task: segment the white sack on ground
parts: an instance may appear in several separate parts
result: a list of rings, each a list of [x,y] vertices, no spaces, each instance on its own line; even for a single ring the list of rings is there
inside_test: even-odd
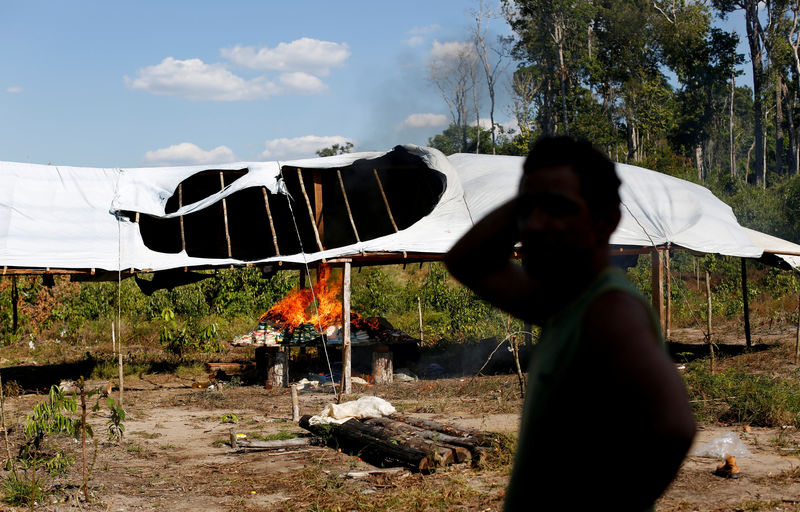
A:
[[[389,402],[381,398],[373,396],[365,396],[353,401],[337,404],[330,403],[326,405],[320,414],[311,417],[309,423],[312,425],[324,423],[343,423],[353,418],[362,419],[386,416],[393,414],[397,411]]]

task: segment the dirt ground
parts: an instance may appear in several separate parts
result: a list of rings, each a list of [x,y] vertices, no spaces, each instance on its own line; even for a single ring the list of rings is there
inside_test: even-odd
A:
[[[90,482],[91,500],[87,503],[80,498],[80,458],[67,477],[52,480],[58,490],[35,507],[39,510],[94,510],[125,511],[152,510],[194,511],[263,510],[459,510],[488,512],[502,509],[503,492],[510,468],[510,458],[499,458],[481,468],[455,465],[430,475],[408,474],[349,481],[336,475],[370,466],[355,456],[324,447],[311,447],[280,452],[234,453],[227,444],[230,428],[255,440],[284,432],[301,433],[302,429],[292,422],[289,390],[247,386],[224,385],[211,389],[193,388],[192,383],[203,378],[179,377],[170,373],[127,377],[124,402],[128,415],[124,439],[119,444],[103,441],[107,412],[94,413],[90,420],[100,441]],[[719,460],[689,456],[672,486],[656,506],[660,511],[800,510],[800,434],[793,428],[745,430],[743,426],[701,425],[696,440],[696,446],[735,431],[753,455],[738,459],[742,477],[732,480],[712,475]],[[515,435],[521,403],[514,376],[445,379],[356,388],[357,396],[372,394],[386,398],[405,414],[468,427]],[[43,400],[42,395],[25,395],[7,400],[5,409],[11,425],[19,425],[35,404]],[[301,414],[316,413],[335,397],[328,391],[304,390],[300,392]],[[646,447],[628,447],[641,453],[642,471],[658,461],[648,460]],[[775,332],[772,341],[789,341],[793,332]],[[237,416],[238,423],[223,423],[223,415]],[[691,344],[692,332],[679,333]],[[18,426],[12,432],[12,441],[20,434]],[[1,510],[23,510],[3,505]],[[89,386],[102,386],[98,380]]]

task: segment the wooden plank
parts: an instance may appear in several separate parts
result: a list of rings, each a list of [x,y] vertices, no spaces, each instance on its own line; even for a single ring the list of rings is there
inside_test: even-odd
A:
[[[319,233],[320,239],[324,240],[324,229],[323,206],[322,183],[322,171],[318,169],[312,170],[312,175],[314,194],[314,218]]]
[[[312,208],[308,194],[305,187],[301,169],[297,168],[298,181],[300,186],[301,192],[305,200],[307,207],[309,216],[319,251],[324,251],[324,249],[317,226],[315,219],[314,212]]]
[[[710,275],[708,270],[705,271],[707,306],[707,327],[706,340],[708,344],[710,353],[710,371],[713,375],[715,367],[715,358],[712,335],[712,299],[710,281]]]

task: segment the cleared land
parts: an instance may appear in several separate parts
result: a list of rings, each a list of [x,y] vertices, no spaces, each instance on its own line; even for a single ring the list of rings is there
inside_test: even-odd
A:
[[[371,468],[357,457],[319,446],[274,453],[233,453],[227,443],[231,427],[253,439],[271,439],[304,433],[291,419],[289,390],[225,384],[214,389],[194,389],[191,384],[206,379],[201,371],[192,374],[167,372],[127,376],[124,402],[128,412],[125,437],[120,443],[104,442],[106,411],[91,414],[90,420],[100,441],[89,485],[92,498],[88,504],[80,498],[80,457],[67,475],[51,480],[55,491],[36,507],[41,510],[295,510],[441,510],[500,511],[511,461],[509,452],[499,451],[478,468],[455,465],[429,475],[409,474],[353,479],[339,478],[340,473]],[[729,432],[736,432],[754,455],[738,461],[743,475],[736,481],[712,476],[717,460],[689,456],[674,484],[658,504],[658,510],[800,510],[800,437],[795,426],[760,427],[705,421],[696,438],[701,444]],[[383,386],[356,387],[355,397],[370,394],[384,397],[405,414],[515,436],[521,402],[515,375],[427,380]],[[758,350],[743,352],[738,340],[742,336],[733,329],[719,339],[724,356],[717,362],[718,373],[733,367],[776,378],[797,378],[798,369],[791,361],[795,331],[761,326],[754,332]],[[20,422],[44,396],[27,394],[6,400],[12,443],[21,439]],[[329,392],[303,390],[300,394],[301,413],[315,413],[335,397]],[[699,332],[681,331],[675,335],[687,345],[680,347],[684,358],[691,359],[689,348],[701,354]],[[647,446],[619,447],[640,453],[642,471],[659,462],[647,459]],[[602,470],[602,458],[612,454],[601,448],[597,454],[586,452],[596,470]],[[569,487],[577,490],[586,474],[577,472]],[[80,453],[73,440],[59,440],[59,444]],[[592,419],[587,417],[586,434],[591,435]],[[222,422],[234,414],[239,423]],[[105,382],[97,379],[90,384],[98,387]],[[565,494],[565,509],[569,508],[569,497]],[[702,359],[689,364],[707,364]]]

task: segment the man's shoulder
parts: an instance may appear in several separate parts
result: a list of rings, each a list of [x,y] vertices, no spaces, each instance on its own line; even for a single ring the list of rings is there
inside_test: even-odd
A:
[[[607,289],[593,299],[587,308],[583,324],[583,334],[595,343],[607,348],[614,347],[625,349],[633,347],[640,348],[650,346],[659,346],[659,340],[658,328],[651,310],[640,295],[633,291],[621,288]]]

